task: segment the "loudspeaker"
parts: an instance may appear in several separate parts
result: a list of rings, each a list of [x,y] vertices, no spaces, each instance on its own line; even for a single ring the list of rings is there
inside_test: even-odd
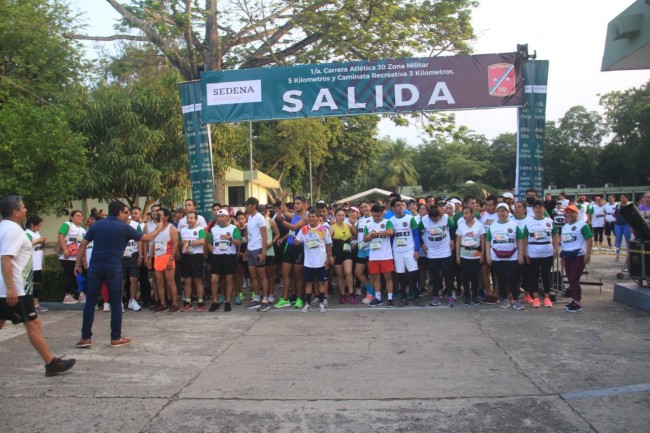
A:
[[[648,274],[650,271],[650,241],[631,240],[630,244],[629,259],[629,273],[631,278],[635,281],[648,279]]]
[[[650,225],[639,212],[639,210],[635,204],[630,204],[620,207],[619,210],[621,215],[631,227],[634,230],[636,238],[645,241],[650,241]]]

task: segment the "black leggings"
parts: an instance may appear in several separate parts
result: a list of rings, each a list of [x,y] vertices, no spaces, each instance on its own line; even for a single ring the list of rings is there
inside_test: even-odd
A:
[[[473,299],[478,297],[478,290],[479,278],[481,267],[480,259],[469,259],[461,258],[460,271],[461,269],[464,298],[469,299]]]
[[[550,293],[551,279],[551,274],[550,274],[553,263],[553,256],[538,258],[530,258],[530,263],[528,266],[528,272],[525,274],[528,276],[529,280],[527,287],[531,294],[537,293],[539,288],[539,279],[541,273],[541,277],[545,295]]]
[[[33,273],[33,298],[39,299],[41,292],[42,273],[42,270],[34,270]]]
[[[604,227],[593,227],[594,241],[596,243],[602,243],[603,239],[603,237]]]
[[[74,271],[76,260],[60,260],[63,270],[65,286],[65,293],[74,295],[76,293],[78,285],[77,284],[77,280]]]
[[[500,296],[503,300],[508,298],[508,287],[513,298],[514,299],[518,299],[519,295],[519,290],[517,277],[519,268],[517,260],[492,260],[492,268],[495,272]]]
[[[445,284],[445,288],[452,290],[452,275],[451,270],[452,256],[444,258],[428,258],[428,266],[430,273],[430,277],[433,288],[433,296],[440,296],[442,287],[440,275],[441,274]],[[453,292],[449,293],[453,295]]]

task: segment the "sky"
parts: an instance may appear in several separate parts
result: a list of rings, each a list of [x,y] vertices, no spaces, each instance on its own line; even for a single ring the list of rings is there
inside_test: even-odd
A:
[[[472,13],[472,21],[477,39],[472,44],[474,54],[502,53],[515,51],[517,44],[527,43],[531,54],[536,51],[538,60],[549,60],[549,71],[546,119],[557,121],[573,106],[582,105],[588,109],[603,112],[598,103],[600,94],[639,86],[650,80],[650,70],[600,72],[608,22],[632,4],[632,0],[479,0],[479,6]],[[470,129],[491,139],[504,132],[516,132],[516,107],[486,110],[469,110],[456,112],[456,125],[466,125]],[[112,26],[119,16],[105,0],[72,0],[71,4],[80,12],[88,25],[87,34],[95,36],[113,35]],[[417,145],[428,138],[414,127],[396,127],[391,121],[383,120],[380,124],[380,135],[405,139],[410,145]],[[91,47],[99,45],[90,42]]]

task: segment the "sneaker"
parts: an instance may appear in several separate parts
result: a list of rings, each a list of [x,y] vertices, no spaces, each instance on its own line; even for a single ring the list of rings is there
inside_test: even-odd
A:
[[[439,297],[435,296],[434,296],[431,301],[429,305],[432,306],[436,306],[440,305],[440,302]]]
[[[199,312],[205,312],[205,307],[203,303],[199,303],[197,306],[196,311]]]
[[[208,311],[211,312],[215,312],[219,309],[220,305],[220,304],[216,302],[212,302],[212,303]]]
[[[395,304],[393,299],[388,299],[387,301],[386,308],[395,308]]]
[[[275,296],[273,295],[269,295],[268,297],[268,301],[270,304],[274,304],[275,302]]]
[[[85,292],[80,292],[79,294],[79,298],[78,302],[83,303],[87,302],[86,301],[86,296]]]
[[[368,306],[373,307],[377,306],[381,306],[383,305],[383,301],[379,300],[375,298],[368,304]]]
[[[115,340],[111,340],[110,346],[114,348],[123,346],[128,345],[132,343],[131,339],[125,337],[121,337],[120,339]]]
[[[49,309],[38,304],[38,305],[35,306],[35,310],[37,313],[41,313],[49,311]]]
[[[550,298],[546,297],[545,296],[543,303],[544,307],[549,308],[553,307],[553,304]]]
[[[567,309],[575,305],[577,303],[573,300],[568,304],[563,307],[566,309]]]
[[[326,297],[323,301],[323,306],[324,304],[325,308],[328,308],[328,300]]]
[[[524,302],[529,304],[533,304],[534,302],[534,300],[532,296],[528,293],[526,293],[523,299]],[[538,303],[539,305],[539,302]]]
[[[455,307],[456,302],[456,298],[452,296],[448,298],[448,303],[449,307]]]
[[[287,300],[281,297],[280,297],[276,303],[274,304],[274,308],[283,308],[290,307],[291,305],[290,301]]]
[[[366,295],[364,299],[362,301],[363,304],[369,305],[372,301],[373,299],[371,295]]]
[[[421,297],[416,297],[413,302],[415,306],[419,307],[423,307],[425,306],[423,301],[419,298]]]
[[[71,369],[75,364],[76,360],[72,358],[65,360],[61,358],[53,358],[51,362],[45,365],[45,376],[50,377],[58,375],[63,373]]]
[[[66,294],[62,303],[65,304],[75,304],[79,302],[79,301],[69,294]]]
[[[484,298],[483,303],[488,304],[495,304],[499,303],[499,299],[495,296],[491,295],[489,295]]]
[[[235,304],[237,305],[241,305],[243,301],[244,297],[244,296],[243,292],[240,292],[235,298]]]
[[[517,299],[518,300],[514,300],[512,304],[512,308],[516,310],[522,310],[525,308],[521,302]]]
[[[250,310],[257,309],[260,307],[261,303],[261,302],[254,300],[253,300],[245,307]]]
[[[531,304],[533,308],[539,308],[540,306],[540,302],[539,298],[534,298]]]
[[[508,299],[503,299],[500,303],[499,307],[503,309],[506,309],[511,307],[510,303]]]
[[[82,338],[77,342],[75,347],[78,348],[90,348],[91,346],[91,339],[84,339]]]
[[[221,294],[219,294],[217,298],[217,302],[218,304],[222,304],[225,300],[225,297]]]
[[[362,294],[361,288],[359,287],[358,286],[355,290],[355,296],[361,296]]]
[[[189,312],[189,311],[193,310],[193,308],[192,304],[188,302],[184,302],[183,306],[180,309],[181,312]]]
[[[134,299],[130,299],[132,300],[129,300],[128,306],[127,308],[132,310],[135,311],[140,311],[142,308],[139,303]]]
[[[480,305],[481,303],[480,298],[476,297],[477,298],[472,298],[472,305]]]
[[[319,303],[319,312],[324,313],[326,312],[326,308],[324,304],[323,303]]]
[[[168,308],[166,305],[160,304],[158,305],[156,305],[153,310],[154,313],[159,312],[163,312],[169,309]]]
[[[305,304],[302,298],[296,298],[294,308],[298,309],[303,308],[303,307]]]
[[[109,312],[111,311],[110,306],[110,304],[108,302],[104,302],[103,307],[103,311],[105,312]]]
[[[289,300],[290,303],[295,304],[296,300],[297,300],[297,296],[295,295],[290,295]]]
[[[408,305],[408,301],[405,299],[403,298],[398,301],[397,306],[400,308],[402,308]]]
[[[168,309],[168,313],[170,314],[174,314],[179,312],[180,308],[177,305],[173,304],[175,305],[171,305]]]
[[[572,313],[583,311],[581,305],[577,303],[573,303],[572,305],[567,306],[566,311]]]
[[[226,302],[224,306],[224,312],[230,312],[232,310],[231,306],[229,302]]]
[[[302,313],[306,313],[310,311],[311,311],[312,308],[310,304],[309,303],[305,303],[301,310]]]
[[[270,310],[270,304],[267,302],[262,302],[257,310],[257,311],[261,312],[265,312]]]
[[[479,298],[486,298],[488,296],[484,289],[480,289],[478,294],[479,296]]]
[[[470,306],[471,304],[471,302],[470,298],[464,298],[464,305],[466,306]]]
[[[347,296],[345,295],[341,295],[339,299],[339,304],[346,304],[347,300]]]
[[[357,303],[356,295],[351,295],[350,298],[349,303],[352,305],[358,304]]]

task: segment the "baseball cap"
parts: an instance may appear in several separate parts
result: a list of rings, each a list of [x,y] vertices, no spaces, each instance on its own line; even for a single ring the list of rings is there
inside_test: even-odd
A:
[[[514,195],[512,193],[508,192],[502,194],[502,197],[510,199],[514,199]]]
[[[459,200],[460,199],[455,198],[453,198],[448,202],[459,205],[463,203]]]
[[[349,209],[349,210],[357,212],[360,212],[358,208],[354,206],[351,206]]]
[[[600,200],[603,199],[599,196],[597,196],[596,195],[595,200]]]
[[[500,203],[496,206],[496,210],[498,210],[500,208],[505,208],[509,213],[510,211],[509,206],[505,203]]]
[[[574,205],[570,205],[565,208],[565,211],[572,211],[578,213],[578,208]]]
[[[221,209],[217,212],[217,216],[220,215],[230,216],[229,215],[228,211],[224,210],[226,209]]]
[[[324,208],[328,206],[324,200],[318,200],[316,204],[316,207],[320,208]]]

